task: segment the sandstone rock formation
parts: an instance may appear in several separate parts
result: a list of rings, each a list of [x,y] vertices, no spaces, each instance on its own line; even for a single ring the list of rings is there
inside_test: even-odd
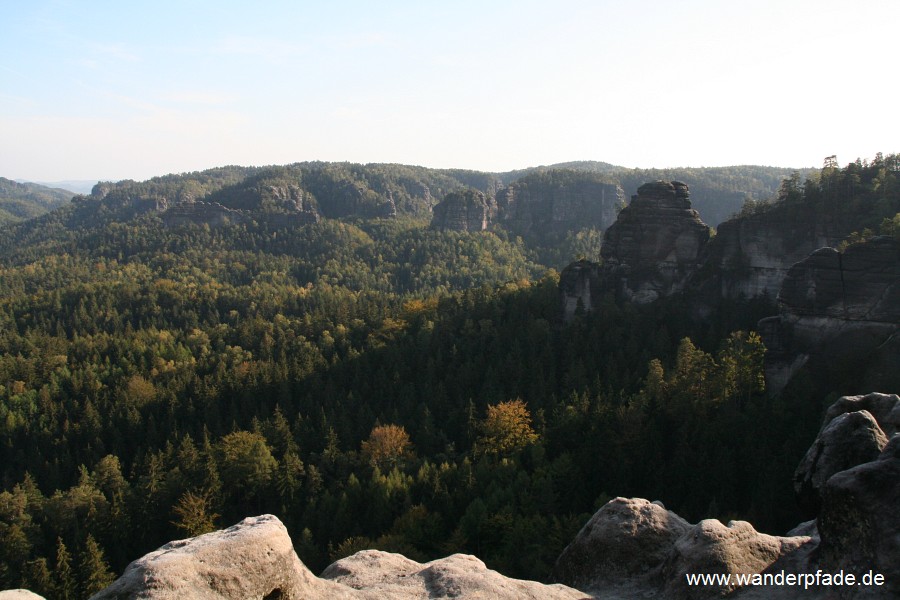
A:
[[[794,479],[794,485],[799,505],[810,516],[815,516],[820,510],[822,489],[833,474],[876,459],[900,426],[900,396],[876,393],[842,397],[829,408],[817,437],[797,468]]]
[[[600,509],[560,556],[553,572],[556,580],[579,588],[600,599],[651,597],[670,599],[726,597],[747,600],[759,598],[849,598],[884,599],[900,597],[900,515],[895,508],[900,505],[900,434],[896,433],[900,408],[900,396],[874,393],[869,395],[841,397],[827,412],[820,434],[796,471],[822,494],[818,519],[803,523],[782,538],[757,532],[748,522],[732,521],[727,526],[716,520],[705,520],[693,526],[658,504],[639,499],[616,498]],[[735,578],[727,585],[687,586],[686,574],[756,574],[760,575],[834,573],[842,571],[859,578],[870,572],[884,577],[884,585],[821,586],[804,589],[789,585],[737,587]],[[894,435],[888,442],[882,426]]]
[[[305,567],[294,552],[287,531],[278,519],[270,514],[247,519],[225,530],[170,543],[130,564],[121,577],[110,586],[94,596],[91,600],[172,600],[176,599],[241,600],[413,600],[435,598],[488,598],[504,600],[532,599],[575,600],[585,597],[582,592],[563,586],[510,579],[488,569],[475,556],[455,555],[425,564],[419,564],[400,555],[377,551],[364,551],[332,564],[318,579]]]
[[[28,590],[20,589],[15,590],[10,590],[0,591],[0,600],[43,600],[45,598]]]
[[[767,385],[770,393],[778,393],[804,365],[827,375],[834,365],[842,365],[847,372],[856,373],[861,387],[888,389],[900,388],[900,306],[900,241],[889,237],[881,237],[849,247],[843,254],[831,248],[822,248],[791,267],[779,293],[779,316],[760,322],[760,332],[768,349],[766,369]]]
[[[759,533],[748,523],[739,521],[724,525],[716,519],[705,520],[696,525],[691,525],[661,505],[641,499],[616,498],[600,509],[560,556],[554,569],[554,579],[590,593],[596,598],[634,598],[638,597],[689,598],[718,597],[733,590],[730,586],[687,587],[685,573],[758,573],[766,569],[778,559],[807,543],[811,539],[805,536],[777,537]]]
[[[353,594],[336,584],[318,579],[302,564],[294,552],[291,540],[283,524],[275,516],[265,515],[246,519],[233,527],[194,538],[172,542],[130,564],[120,578],[107,588],[94,596],[91,600],[114,599],[146,599],[171,600],[187,598],[199,599],[240,599],[257,598],[265,600],[311,598],[354,598]]]
[[[880,591],[887,597],[900,597],[900,517],[896,508],[900,505],[900,436],[894,435],[877,460],[865,463],[834,475],[827,481],[823,493],[821,513],[817,522],[821,543],[819,548],[822,567],[832,570],[844,569],[850,572],[861,573],[871,570],[884,576],[887,584]]]
[[[596,174],[559,171],[550,171],[524,177],[497,192],[498,221],[517,234],[526,236],[533,233],[552,231],[559,232],[590,227],[605,230],[615,222],[617,213],[625,201],[624,191],[617,185],[604,182]]]
[[[488,228],[495,213],[495,206],[480,192],[468,190],[460,192],[452,192],[446,195],[442,201],[434,206],[431,227],[442,230],[465,231],[482,231]]]
[[[249,215],[246,211],[231,209],[217,203],[207,202],[191,202],[178,204],[168,208],[161,213],[160,217],[167,226],[176,226],[190,223],[199,224],[205,223],[216,227],[228,223],[241,223],[249,220]]]
[[[582,261],[566,267],[561,277],[561,300],[566,320],[570,319],[579,301],[585,310],[591,310],[593,298],[604,292],[611,292],[618,298],[640,304],[645,304],[682,290],[701,264],[702,253],[710,237],[710,229],[701,221],[697,212],[691,209],[688,186],[680,182],[659,181],[641,186],[629,205],[623,208],[614,224],[606,230],[601,248],[602,268]]]
[[[554,568],[553,578],[568,585],[594,593],[601,590],[608,595],[637,596],[641,593],[656,588],[658,572],[677,540],[691,529],[690,524],[674,513],[666,510],[662,504],[640,499],[615,498],[599,509],[561,554]]]
[[[374,550],[368,550],[356,553],[329,566],[322,574],[322,578],[337,582],[359,592],[359,598],[373,599],[404,600],[435,598],[487,598],[499,600],[574,600],[586,598],[582,592],[559,584],[551,585],[507,578],[494,571],[487,569],[483,562],[473,556],[457,554],[424,564],[413,561],[400,555]]]
[[[563,310],[563,317],[565,321],[569,321],[580,311],[587,312],[594,309],[596,301],[603,292],[603,268],[598,264],[583,259],[571,264],[562,271],[559,282],[560,300]]]
[[[604,267],[613,281],[617,294],[626,299],[643,304],[684,289],[685,283],[700,265],[701,253],[710,238],[710,228],[700,220],[698,213],[691,209],[688,186],[678,181],[670,182],[659,181],[641,186],[629,205],[621,211],[617,220],[606,232],[601,249]]]

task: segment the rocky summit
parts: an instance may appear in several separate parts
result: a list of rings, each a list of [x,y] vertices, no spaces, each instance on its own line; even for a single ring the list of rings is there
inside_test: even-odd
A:
[[[601,292],[611,292],[618,298],[640,304],[647,304],[659,298],[683,290],[690,277],[699,267],[703,251],[710,237],[710,228],[702,222],[697,212],[691,208],[689,188],[686,184],[676,181],[659,181],[642,185],[628,206],[622,209],[616,221],[605,233],[601,249],[602,265],[593,267],[582,260],[566,268],[561,276],[561,293],[566,319],[571,318],[575,307],[580,304],[585,310],[591,310],[593,302]]]

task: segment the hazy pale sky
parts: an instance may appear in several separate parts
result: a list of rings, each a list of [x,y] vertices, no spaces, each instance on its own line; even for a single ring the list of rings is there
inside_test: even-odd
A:
[[[516,1],[244,2],[183,0],[143,2],[0,0],[0,176],[33,180],[145,178],[230,164],[260,165],[312,160],[399,163],[498,171],[572,160],[599,160],[631,167],[710,166],[756,164],[792,167],[819,166],[826,155],[837,154],[840,163],[899,150],[897,51],[899,0],[714,0]]]

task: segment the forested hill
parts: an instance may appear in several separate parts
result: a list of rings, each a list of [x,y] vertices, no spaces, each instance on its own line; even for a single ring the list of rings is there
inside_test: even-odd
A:
[[[795,169],[748,165],[721,167],[691,167],[656,169],[631,169],[602,162],[590,161],[575,161],[503,173],[498,176],[506,185],[532,172],[559,169],[565,169],[602,174],[607,180],[615,182],[622,186],[629,199],[643,183],[659,180],[677,180],[686,183],[690,188],[693,208],[699,212],[704,222],[714,227],[739,212],[746,201],[758,202],[768,200],[775,196],[783,179],[790,177],[796,172],[802,181],[817,171],[811,168]]]
[[[275,513],[287,524],[301,559],[315,570],[362,547],[377,547],[422,560],[459,552],[473,553],[509,576],[544,579],[562,549],[595,509],[613,495],[652,497],[691,520],[708,517],[752,519],[763,530],[778,531],[797,523],[790,475],[815,434],[823,399],[769,398],[762,386],[763,343],[751,328],[773,308],[765,302],[729,301],[700,323],[678,297],[641,308],[598,297],[596,309],[565,326],[560,320],[558,278],[525,242],[499,227],[469,233],[428,227],[427,205],[451,189],[477,186],[488,196],[496,179],[476,173],[431,171],[415,167],[311,164],[268,168],[231,167],[140,182],[105,183],[60,210],[2,229],[0,256],[0,588],[27,587],[50,598],[87,597],[133,560],[165,542],[236,522],[248,514]],[[893,186],[896,177],[881,164],[847,170],[852,182]],[[219,216],[211,223],[188,211],[172,223],[160,217],[180,202]],[[530,191],[570,178],[547,175],[524,181]],[[397,214],[384,210],[390,198]]]
[[[0,177],[0,226],[11,223],[35,217],[68,203],[75,194],[67,190],[49,187],[32,183],[21,183]]]
[[[468,188],[480,191],[492,198],[500,188],[536,173],[563,170],[602,176],[605,182],[621,185],[628,199],[643,182],[661,179],[679,179],[690,186],[695,207],[706,222],[714,226],[739,211],[745,200],[760,201],[775,197],[781,180],[793,172],[787,169],[753,166],[664,169],[627,169],[606,163],[580,161],[500,173],[493,173],[456,169],[432,169],[405,165],[308,162],[282,166],[258,167],[227,166],[199,172],[160,176],[144,181],[101,182],[87,198],[109,198],[102,210],[107,218],[126,219],[151,209],[197,201],[214,202],[233,209],[284,212],[292,195],[278,192],[294,187],[303,194],[305,200],[326,218],[361,217],[365,218],[389,216],[395,213],[427,220],[431,208],[450,192]],[[68,202],[73,194],[32,184],[22,184],[0,179],[0,212],[0,224],[33,217]]]

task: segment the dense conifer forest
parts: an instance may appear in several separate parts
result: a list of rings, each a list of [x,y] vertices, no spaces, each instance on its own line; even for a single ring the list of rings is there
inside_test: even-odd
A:
[[[673,297],[644,308],[603,299],[600,308],[564,324],[560,317],[557,265],[541,258],[556,255],[568,261],[593,251],[599,231],[570,235],[563,250],[536,247],[498,227],[472,234],[428,228],[429,200],[456,189],[496,190],[504,178],[472,172],[317,164],[265,169],[227,167],[206,172],[100,185],[95,195],[77,197],[65,208],[0,229],[0,589],[26,587],[49,598],[84,598],[108,584],[130,561],[168,541],[228,526],[250,514],[274,513],[287,525],[301,559],[314,571],[361,548],[378,547],[421,560],[458,552],[472,553],[508,576],[545,580],[559,552],[598,507],[615,495],[656,498],[686,518],[749,519],[762,530],[780,534],[798,521],[790,482],[794,467],[817,431],[822,409],[834,398],[805,394],[802,380],[778,397],[767,396],[763,376],[764,346],[753,328],[776,309],[768,300],[724,302],[702,321],[693,319],[685,298]],[[800,218],[834,202],[859,225],[848,244],[876,233],[899,235],[897,156],[787,178],[768,198],[745,193],[744,214],[790,209]],[[235,222],[166,224],[155,209],[161,200],[207,200],[250,215]],[[325,219],[300,226],[284,221],[278,198],[264,191],[299,180]],[[398,211],[393,219],[375,216],[388,192]]]

